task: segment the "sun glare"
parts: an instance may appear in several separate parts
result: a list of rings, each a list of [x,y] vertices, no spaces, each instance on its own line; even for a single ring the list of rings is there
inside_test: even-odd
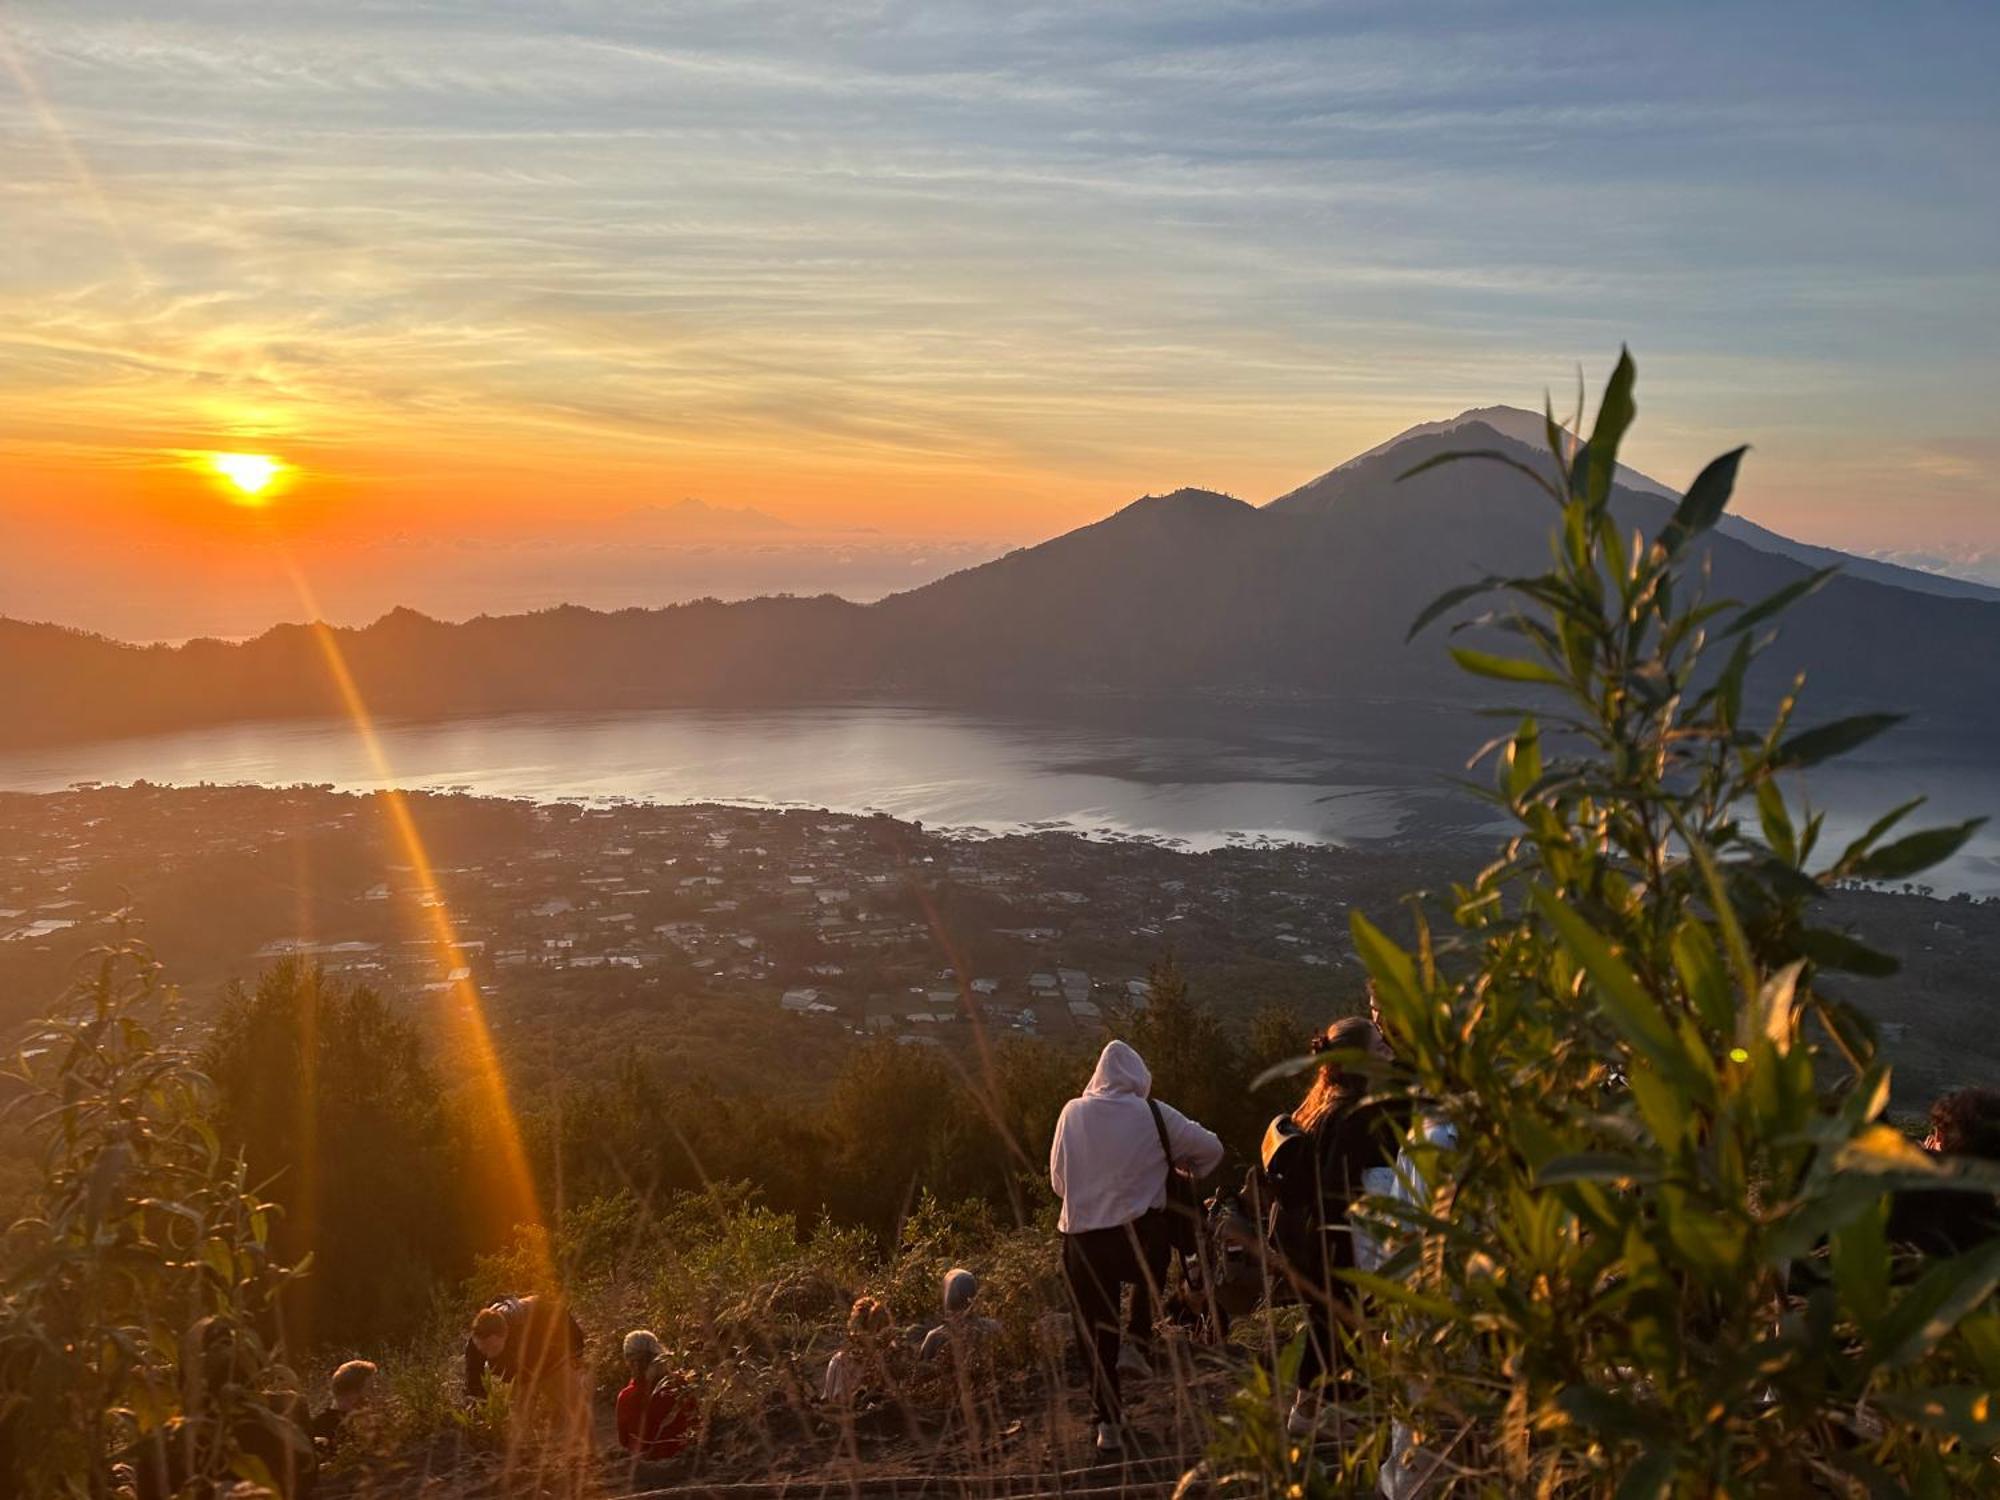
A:
[[[246,453],[219,452],[210,455],[209,465],[234,491],[238,503],[255,505],[263,503],[268,489],[285,467],[279,460],[267,455]]]

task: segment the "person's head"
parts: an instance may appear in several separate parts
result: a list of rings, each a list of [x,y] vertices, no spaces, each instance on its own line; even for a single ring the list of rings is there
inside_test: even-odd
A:
[[[1112,1040],[1103,1049],[1084,1092],[1085,1097],[1132,1095],[1142,1098],[1149,1096],[1152,1080],[1148,1067],[1135,1049],[1122,1040]]]
[[[1312,1083],[1293,1116],[1299,1127],[1311,1129],[1341,1104],[1361,1097],[1366,1089],[1366,1077],[1344,1065],[1350,1060],[1336,1055],[1362,1053],[1386,1058],[1388,1050],[1377,1027],[1365,1017],[1350,1017],[1334,1022],[1312,1040],[1311,1050],[1314,1055],[1328,1054],[1328,1060],[1317,1069]]]
[[[1948,1155],[1966,1155],[2000,1159],[2000,1090],[1984,1087],[1966,1087],[1944,1095],[1933,1103],[1929,1115],[1930,1131],[1925,1143],[1930,1149]]]
[[[333,1405],[340,1410],[352,1410],[367,1404],[372,1394],[372,1384],[377,1372],[377,1366],[369,1361],[356,1359],[343,1363],[333,1372],[330,1382],[330,1389]]]
[[[656,1334],[649,1330],[639,1329],[626,1334],[622,1343],[622,1357],[635,1379],[643,1378],[664,1355],[664,1346]]]
[[[864,1295],[856,1299],[851,1306],[847,1328],[850,1338],[871,1339],[887,1331],[892,1323],[887,1305],[874,1296]]]
[[[189,1346],[194,1356],[193,1362],[199,1389],[197,1399],[213,1400],[220,1398],[228,1386],[247,1384],[253,1375],[254,1362],[246,1342],[237,1328],[222,1317],[211,1315],[197,1321],[189,1330]]]
[[[961,1315],[969,1311],[978,1293],[979,1283],[974,1273],[964,1267],[955,1267],[945,1273],[942,1283],[942,1308],[947,1317]]]
[[[506,1348],[508,1329],[506,1317],[496,1307],[488,1307],[480,1311],[474,1318],[471,1331],[472,1343],[484,1357],[490,1360],[498,1357]]]

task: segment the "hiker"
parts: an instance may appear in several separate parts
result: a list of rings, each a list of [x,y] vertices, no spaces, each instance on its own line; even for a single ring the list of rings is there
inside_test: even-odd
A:
[[[529,1419],[540,1412],[566,1421],[576,1413],[585,1377],[583,1365],[585,1338],[579,1323],[558,1300],[539,1295],[500,1298],[476,1313],[464,1351],[464,1397],[471,1402],[483,1401],[488,1393],[487,1374],[513,1386],[516,1411]]]
[[[1973,1189],[1929,1189],[1900,1192],[1893,1198],[1887,1237],[1929,1258],[1953,1256],[2000,1238],[2000,1201],[1990,1192]],[[1939,1159],[1978,1158],[2000,1163],[2000,1091],[1984,1087],[1965,1087],[1943,1095],[1934,1102],[1929,1113],[1930,1131],[1922,1146]]]
[[[238,1404],[228,1435],[236,1451],[261,1463],[282,1500],[312,1500],[317,1491],[318,1460],[306,1428],[310,1417],[304,1401],[294,1390],[247,1391],[242,1388],[258,1380],[256,1363],[240,1331],[217,1316],[203,1317],[188,1332],[185,1357],[195,1370],[189,1411],[172,1418],[125,1451],[114,1466],[114,1474],[125,1476],[137,1500],[176,1500],[202,1479],[222,1435],[217,1425],[233,1393]]]
[[[919,1361],[929,1362],[949,1351],[968,1354],[1000,1331],[1000,1323],[990,1317],[974,1316],[971,1310],[980,1285],[973,1272],[962,1267],[955,1267],[945,1273],[941,1290],[943,1320],[925,1334],[919,1349]]]
[[[850,1309],[845,1342],[830,1358],[822,1381],[821,1402],[848,1412],[863,1405],[887,1384],[883,1343],[892,1326],[888,1307],[874,1296],[857,1297]]]
[[[1367,1101],[1368,1081],[1342,1057],[1331,1057],[1316,1070],[1307,1094],[1289,1117],[1278,1117],[1267,1132],[1262,1160],[1276,1200],[1272,1233],[1307,1310],[1307,1335],[1287,1427],[1297,1437],[1315,1430],[1321,1382],[1338,1378],[1339,1330],[1353,1302],[1352,1288],[1337,1273],[1356,1267],[1355,1240],[1349,1221],[1349,1206],[1369,1191],[1384,1192],[1391,1186],[1402,1123],[1399,1110]],[[1333,1023],[1311,1041],[1312,1054],[1363,1054],[1386,1061],[1390,1053],[1379,1029],[1367,1018],[1351,1017]]]
[[[622,1342],[622,1354],[630,1375],[629,1383],[618,1392],[615,1405],[617,1433],[621,1447],[641,1461],[661,1461],[674,1457],[687,1446],[697,1411],[689,1381],[670,1365],[662,1342],[652,1331],[641,1329],[628,1333]]]
[[[1081,1096],[1066,1103],[1057,1123],[1050,1155],[1050,1183],[1062,1201],[1063,1266],[1091,1385],[1096,1448],[1112,1454],[1122,1450],[1121,1373],[1150,1373],[1139,1347],[1151,1336],[1157,1302],[1170,1258],[1170,1230],[1165,1218],[1173,1172],[1199,1179],[1221,1164],[1224,1149],[1216,1135],[1169,1106],[1150,1099],[1151,1075],[1139,1054],[1124,1041],[1107,1043]],[[1127,1285],[1134,1290],[1128,1329],[1134,1343],[1121,1350],[1119,1301]]]
[[[325,1458],[337,1452],[350,1435],[350,1421],[371,1402],[377,1367],[374,1363],[360,1359],[344,1362],[333,1373],[330,1380],[330,1401],[327,1408],[313,1417],[308,1430],[320,1455]]]

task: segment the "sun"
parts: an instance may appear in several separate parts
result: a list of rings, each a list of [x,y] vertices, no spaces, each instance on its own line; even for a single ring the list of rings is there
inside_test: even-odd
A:
[[[269,455],[231,452],[218,452],[208,455],[209,466],[236,491],[235,499],[241,504],[256,505],[264,503],[267,490],[286,468],[281,461]]]

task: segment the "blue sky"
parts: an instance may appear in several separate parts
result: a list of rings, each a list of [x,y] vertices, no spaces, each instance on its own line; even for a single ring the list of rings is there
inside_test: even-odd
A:
[[[2000,368],[2000,5],[1727,5],[859,4],[14,4],[1,4],[0,144],[12,166],[0,186],[0,390],[17,414],[0,440],[43,493],[72,470],[143,470],[148,455],[261,438],[402,513],[477,481],[531,510],[693,493],[822,526],[850,521],[900,532],[1026,537],[1089,518],[1139,492],[1194,482],[1265,500],[1410,423],[1601,377],[1624,340],[1642,369],[1636,465],[1675,482],[1730,442],[1755,442],[1744,507],[1782,530],[1857,548],[2000,549],[2000,444],[1987,410]]]

